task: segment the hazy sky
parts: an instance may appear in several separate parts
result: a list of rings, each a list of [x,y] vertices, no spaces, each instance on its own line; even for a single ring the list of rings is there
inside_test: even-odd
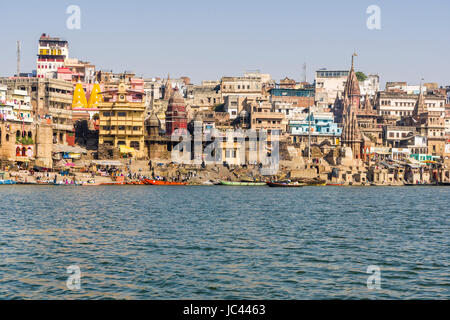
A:
[[[117,72],[131,70],[146,77],[165,77],[169,72],[172,77],[189,76],[197,84],[203,79],[215,80],[223,76],[241,75],[246,70],[257,70],[271,74],[277,81],[286,76],[301,80],[303,63],[307,62],[307,79],[312,82],[315,70],[324,67],[331,69],[349,69],[351,54],[357,51],[356,69],[369,73],[378,73],[383,81],[407,81],[412,84],[418,84],[422,76],[427,82],[437,82],[442,85],[450,85],[450,0],[411,1],[407,0],[326,0],[293,1],[235,0],[148,1],[143,0],[111,1],[96,0],[82,1],[47,0],[41,1],[11,1],[1,0],[0,9],[2,20],[0,39],[2,44],[0,64],[0,75],[5,76],[13,75],[16,68],[16,41],[20,40],[22,44],[22,73],[36,68],[37,41],[41,33],[62,37],[69,41],[70,56],[89,61],[103,69],[112,69]],[[66,8],[73,3],[81,8],[81,30],[66,29]],[[369,5],[378,5],[381,9],[381,30],[369,30],[366,25],[368,15],[365,11]]]

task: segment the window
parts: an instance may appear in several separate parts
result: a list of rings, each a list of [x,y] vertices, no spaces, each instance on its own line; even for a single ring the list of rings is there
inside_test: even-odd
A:
[[[126,112],[118,112],[118,117],[126,117],[127,113],[126,115]]]
[[[125,130],[125,126],[118,126],[118,130]]]
[[[131,141],[130,143],[130,147],[136,149],[136,150],[140,150],[140,145],[139,141]]]

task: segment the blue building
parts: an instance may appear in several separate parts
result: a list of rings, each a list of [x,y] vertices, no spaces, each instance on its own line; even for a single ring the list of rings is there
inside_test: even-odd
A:
[[[309,127],[311,127],[311,131],[312,143],[319,143],[326,139],[330,140],[333,144],[337,144],[342,133],[342,128],[338,127],[338,124],[334,122],[334,117],[332,113],[328,112],[313,112],[310,116],[306,115],[305,119],[297,120],[290,120],[288,124],[288,131],[291,135],[294,142],[299,142],[306,141],[305,138],[308,139],[309,133]]]

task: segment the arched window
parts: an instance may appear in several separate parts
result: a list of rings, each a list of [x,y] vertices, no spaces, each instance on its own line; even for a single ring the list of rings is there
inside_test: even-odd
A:
[[[32,138],[32,133],[30,130],[27,135],[28,135],[28,138]]]
[[[25,157],[26,155],[26,149],[27,148],[23,147],[22,146],[21,155]]]
[[[18,147],[16,149],[16,156],[20,156],[21,154],[21,149],[22,148]]]
[[[7,143],[9,140],[9,134],[6,134],[5,139]]]
[[[17,130],[16,133],[16,138],[20,138],[21,132],[20,134],[20,130]]]

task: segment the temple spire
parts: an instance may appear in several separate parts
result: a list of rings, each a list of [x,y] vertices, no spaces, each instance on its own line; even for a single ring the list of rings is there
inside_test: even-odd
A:
[[[414,109],[413,111],[413,115],[415,116],[419,116],[421,114],[425,112],[427,112],[427,110],[423,93],[422,82],[423,79],[421,79],[419,96]]]
[[[356,52],[354,52],[352,56],[351,70],[354,71],[354,57],[357,56],[358,56]]]

